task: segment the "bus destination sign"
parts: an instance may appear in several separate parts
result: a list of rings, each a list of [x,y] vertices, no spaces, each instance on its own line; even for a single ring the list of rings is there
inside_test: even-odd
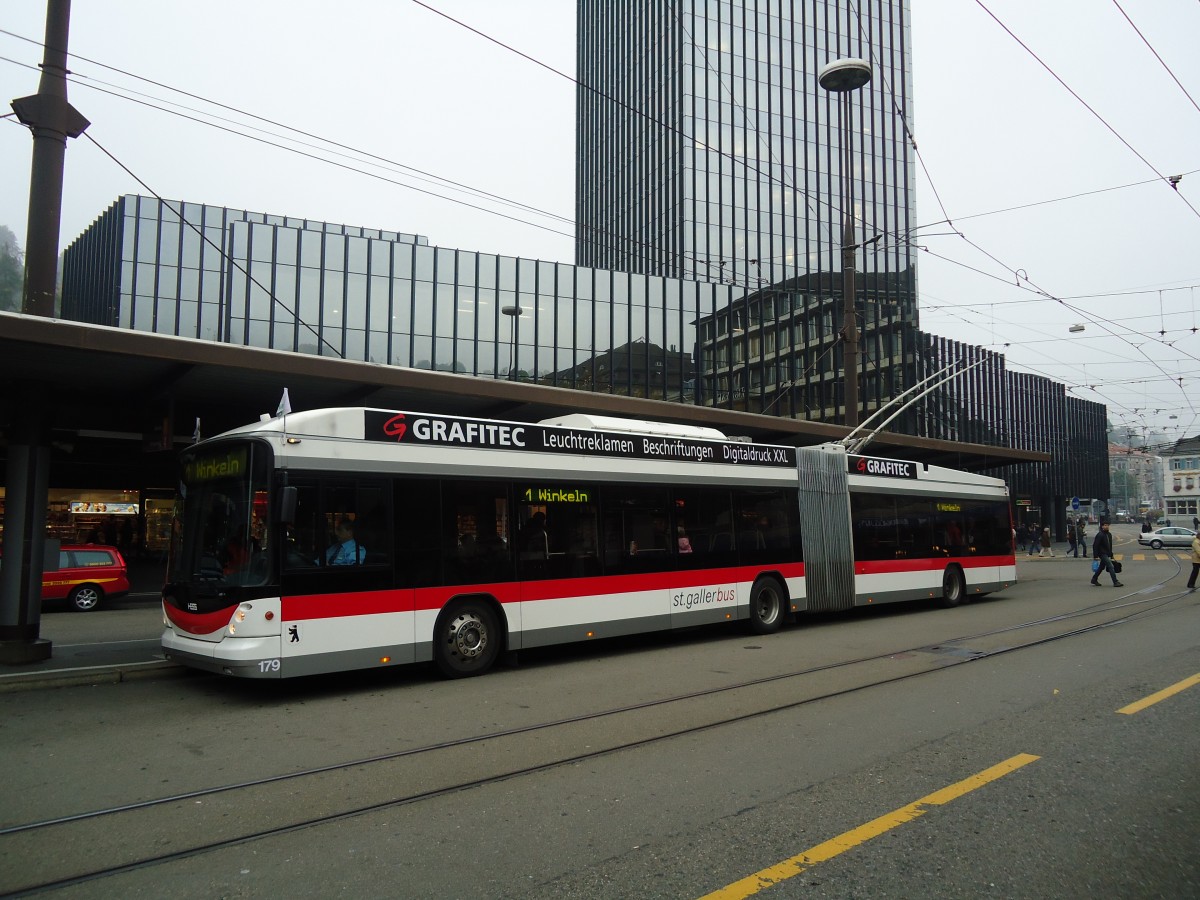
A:
[[[508,450],[522,452],[546,452],[635,459],[656,459],[669,461],[780,467],[796,467],[795,451],[791,447],[698,439],[668,435],[650,435],[432,415],[374,410],[365,410],[365,435],[368,440],[396,443]]]
[[[848,455],[848,467],[851,474],[911,479],[916,479],[918,475],[917,464],[910,461],[894,460],[862,456]]]

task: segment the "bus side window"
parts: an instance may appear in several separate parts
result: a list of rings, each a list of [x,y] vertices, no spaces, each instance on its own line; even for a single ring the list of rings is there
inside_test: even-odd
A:
[[[515,486],[516,537],[515,542],[519,578],[532,580],[594,576],[600,573],[598,522],[599,487],[595,484],[578,482],[548,484],[533,482],[518,482]]]
[[[392,547],[395,569],[395,584],[401,587],[424,587],[442,583],[444,540],[448,538],[442,527],[442,501],[439,483],[434,479],[398,478],[393,482]]]
[[[902,544],[898,537],[898,526],[894,498],[872,494],[854,493],[850,495],[853,535],[853,555],[855,560],[883,560],[903,558],[909,553],[909,548]]]
[[[732,522],[731,495],[729,490],[720,488],[685,488],[676,490],[674,500],[674,520],[677,536],[679,527],[684,527],[692,553],[681,553],[678,557],[679,566],[689,568],[726,565],[736,563],[735,544]]]
[[[928,558],[932,556],[946,556],[949,551],[940,535],[935,534],[935,521],[933,504],[928,498],[899,496],[891,499],[895,506],[897,525],[897,538],[906,556],[913,558]]]
[[[513,579],[513,565],[507,537],[509,526],[509,489],[507,484],[496,482],[472,482],[458,483],[447,481],[444,487],[443,509],[440,530],[446,584],[459,584],[503,582]]]
[[[604,515],[603,530],[604,568],[607,573],[627,573],[674,569],[678,543],[671,539],[668,526],[668,494],[664,487],[606,486],[602,488]]]
[[[357,525],[358,512],[356,486],[352,483],[324,483],[322,494],[325,525],[325,540],[316,561],[320,566],[354,566],[364,564],[367,547]]]
[[[362,565],[385,565],[391,562],[386,491],[382,484],[361,484],[358,490],[357,505],[359,512],[356,522],[356,538],[363,547]]]
[[[325,536],[325,521],[319,510],[317,487],[315,483],[293,480],[292,485],[296,488],[297,500],[295,522],[287,528],[285,555],[285,567],[289,569],[316,567]]]

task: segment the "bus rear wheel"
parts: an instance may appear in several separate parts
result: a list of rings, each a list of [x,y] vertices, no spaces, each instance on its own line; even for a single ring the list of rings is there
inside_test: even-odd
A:
[[[786,595],[783,587],[774,577],[763,577],[754,584],[751,592],[749,608],[749,627],[752,633],[763,635],[777,632],[781,627],[786,608]]]
[[[460,678],[481,675],[489,670],[498,656],[502,642],[499,621],[495,613],[484,600],[467,600],[455,603],[443,613],[435,627],[433,652],[436,664],[440,672],[448,678]]]
[[[966,595],[966,591],[963,573],[957,565],[951,565],[946,568],[943,578],[943,587],[941,605],[947,608],[955,607],[962,603]]]

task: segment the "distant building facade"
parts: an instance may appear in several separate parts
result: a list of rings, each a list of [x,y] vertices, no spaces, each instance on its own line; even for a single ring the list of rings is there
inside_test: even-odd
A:
[[[1200,436],[1180,440],[1163,455],[1163,470],[1162,491],[1164,516],[1174,524],[1190,527],[1194,518],[1200,516]]]

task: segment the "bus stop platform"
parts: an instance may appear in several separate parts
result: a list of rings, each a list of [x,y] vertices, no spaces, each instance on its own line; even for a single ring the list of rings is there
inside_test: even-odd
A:
[[[104,602],[97,610],[82,613],[53,608],[43,610],[39,630],[40,637],[51,642],[51,658],[31,663],[0,666],[0,693],[69,686],[115,683],[143,678],[174,677],[189,670],[164,658],[161,651],[162,615],[159,597],[165,565],[159,560],[130,561],[128,568],[131,590],[127,596]]]

